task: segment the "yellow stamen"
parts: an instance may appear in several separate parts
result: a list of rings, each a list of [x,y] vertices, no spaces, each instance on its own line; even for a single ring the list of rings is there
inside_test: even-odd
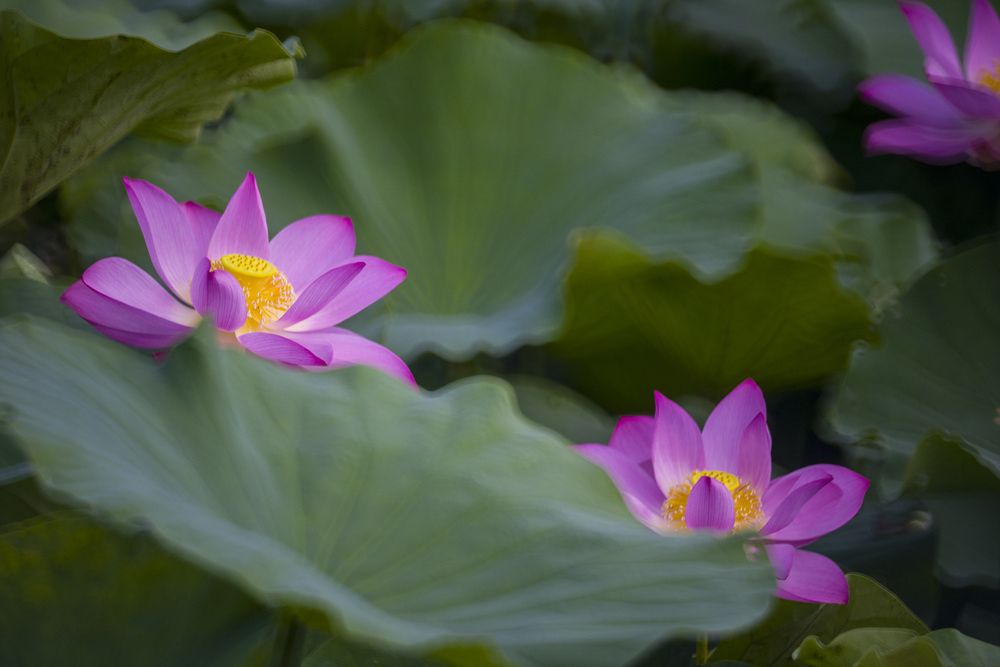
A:
[[[212,262],[212,270],[224,270],[235,277],[242,287],[247,303],[247,321],[245,328],[252,330],[259,329],[261,325],[272,322],[281,317],[295,301],[296,296],[291,285],[285,277],[273,264],[261,258],[247,255],[228,254]]]
[[[703,477],[711,477],[721,482],[732,494],[735,507],[735,522],[731,532],[759,529],[765,523],[761,500],[754,489],[731,473],[720,471],[702,471],[693,471],[687,479],[671,488],[661,508],[662,516],[667,519],[673,529],[682,532],[689,530],[685,522],[685,511],[689,496],[695,483]]]
[[[1000,58],[994,58],[992,62],[993,69],[991,70],[984,67],[981,71],[978,77],[979,82],[989,88],[1000,96]]]

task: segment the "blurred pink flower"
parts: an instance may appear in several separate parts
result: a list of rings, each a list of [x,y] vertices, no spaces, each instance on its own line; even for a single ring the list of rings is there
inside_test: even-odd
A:
[[[867,79],[859,85],[861,99],[901,117],[874,123],[866,129],[864,143],[869,154],[898,153],[913,156],[927,162],[943,164],[966,161],[983,166],[1000,166],[1000,22],[996,12],[987,0],[973,0],[964,57],[964,72],[951,36],[940,18],[926,5],[916,2],[899,2],[900,6],[925,56],[924,69],[931,86],[906,76],[894,74],[878,74]]]
[[[311,370],[323,370],[352,365],[370,365],[415,387],[409,368],[391,351],[350,331],[334,326],[386,295],[405,278],[405,270],[372,256],[354,256],[355,240],[351,219],[329,215],[314,215],[288,225],[269,242],[265,216],[255,179],[249,173],[221,214],[191,202],[179,204],[164,191],[146,181],[123,179],[156,272],[177,298],[136,265],[117,256],[97,261],[63,294],[60,300],[102,333],[119,342],[138,348],[155,349],[172,346],[190,334],[203,316],[212,315],[217,330],[255,354],[274,361]]]
[[[835,563],[822,555],[797,549],[848,522],[859,509],[870,482],[863,477],[839,465],[812,465],[771,481],[771,439],[766,423],[766,407],[760,388],[749,378],[722,400],[707,419],[703,432],[683,409],[657,392],[655,396],[655,417],[629,416],[621,418],[607,446],[596,444],[577,445],[573,449],[608,472],[634,517],[658,534],[704,532],[721,535],[755,530],[750,546],[764,546],[777,577],[777,597],[810,602],[847,603],[849,590],[844,574]]]

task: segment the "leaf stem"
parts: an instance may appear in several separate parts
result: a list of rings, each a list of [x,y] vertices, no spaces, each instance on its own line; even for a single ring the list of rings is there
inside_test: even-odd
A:
[[[306,633],[305,628],[294,614],[288,613],[281,625],[275,644],[275,654],[272,663],[275,667],[300,667],[302,661],[304,644]]]
[[[696,646],[695,661],[696,665],[704,665],[707,663],[708,655],[708,638],[706,633],[700,633],[697,638]]]

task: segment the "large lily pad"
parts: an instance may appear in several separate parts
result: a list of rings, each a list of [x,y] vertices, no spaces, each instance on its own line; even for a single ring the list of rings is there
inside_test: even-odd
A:
[[[148,535],[121,535],[74,513],[61,513],[2,528],[0,535],[0,633],[0,664],[54,667],[76,664],[169,666],[183,664],[207,664],[236,667],[260,664],[269,654],[277,625],[275,611],[264,607],[240,589],[181,560],[158,546]]]
[[[481,350],[500,355],[528,342],[548,342],[556,333],[561,317],[558,296],[559,275],[568,260],[567,238],[575,228],[612,227],[635,238],[653,253],[679,261],[700,275],[721,277],[738,268],[754,226],[756,187],[745,160],[639,76],[609,69],[573,51],[529,44],[498,28],[472,23],[446,23],[417,31],[399,49],[370,69],[279,90],[239,107],[237,116],[201,144],[183,152],[137,143],[71,185],[64,200],[73,211],[77,241],[89,262],[116,251],[138,261],[145,253],[130,213],[122,214],[121,173],[152,180],[178,198],[222,204],[250,168],[256,173],[273,231],[297,218],[324,212],[351,215],[361,249],[408,268],[408,280],[392,294],[385,343],[406,358],[428,349],[462,360]],[[124,219],[132,235],[119,246],[93,241],[115,237],[107,223]]]
[[[0,10],[0,65],[5,73],[0,85],[0,144],[3,148],[0,172],[0,224],[8,221],[131,131],[150,137],[189,141],[197,137],[204,122],[220,117],[237,91],[249,88],[267,88],[290,80],[296,72],[293,57],[274,36],[260,30],[249,36],[219,33],[177,52],[169,52],[135,36],[117,35],[94,39],[68,39],[28,21],[18,10]]]
[[[582,238],[577,248],[577,262],[568,281],[569,309],[564,337],[553,346],[559,355],[573,362],[573,371],[591,394],[612,411],[626,412],[647,404],[654,388],[670,395],[695,394],[719,398],[749,376],[766,389],[785,388],[814,384],[845,365],[851,342],[868,334],[868,310],[863,302],[840,291],[829,257],[787,258],[762,250],[752,251],[742,272],[716,283],[702,283],[683,267],[673,263],[653,263],[634,249],[611,237]]]
[[[63,37],[74,39],[93,39],[117,35],[140,37],[164,49],[179,51],[219,32],[245,33],[240,23],[233,18],[220,12],[207,12],[184,23],[172,12],[162,10],[140,11],[130,0],[0,0],[0,10],[17,10],[31,22]]]
[[[962,440],[966,449],[995,474],[1000,476],[1000,336],[1000,242],[992,240],[957,254],[919,279],[900,301],[897,311],[887,313],[881,327],[882,339],[878,345],[862,345],[855,351],[849,368],[840,385],[829,415],[833,427],[847,440],[876,442],[890,451],[909,458],[920,441],[933,432],[944,431]]]
[[[168,548],[237,582],[266,604],[298,609],[310,620],[370,643],[429,651],[442,646],[483,643],[521,664],[619,664],[660,636],[700,628],[717,633],[750,622],[764,610],[774,584],[768,564],[748,562],[738,539],[663,538],[635,523],[604,473],[574,454],[559,436],[530,424],[514,411],[512,390],[497,380],[473,380],[431,396],[422,394],[367,368],[321,374],[293,373],[235,351],[215,349],[213,332],[207,328],[173,352],[162,366],[96,334],[82,333],[40,319],[0,328],[0,399],[11,405],[10,426],[32,460],[45,487],[123,521],[143,520]]]

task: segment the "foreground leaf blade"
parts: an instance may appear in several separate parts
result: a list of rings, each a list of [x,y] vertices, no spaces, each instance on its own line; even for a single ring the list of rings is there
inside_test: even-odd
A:
[[[774,586],[767,563],[749,563],[738,540],[664,538],[648,532],[630,517],[603,472],[569,451],[562,439],[525,421],[514,410],[511,389],[497,381],[473,380],[434,396],[420,395],[392,379],[363,369],[322,374],[296,374],[215,346],[206,330],[174,352],[163,367],[119,345],[46,322],[28,322],[3,327],[0,398],[14,406],[11,424],[45,484],[122,520],[147,520],[169,548],[236,581],[265,603],[320,613],[327,624],[371,644],[409,648],[427,654],[438,648],[482,640],[522,664],[551,664],[555,657],[579,665],[621,663],[661,636],[700,627],[717,633],[750,621],[763,611]]]

